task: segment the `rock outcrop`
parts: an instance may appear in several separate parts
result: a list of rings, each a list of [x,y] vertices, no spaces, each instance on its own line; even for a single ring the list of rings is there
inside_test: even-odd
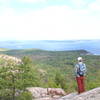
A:
[[[72,93],[67,95],[63,90],[59,88],[46,88],[34,87],[32,88],[27,88],[27,90],[31,92],[34,98],[33,100],[100,100],[100,88],[96,88],[86,92],[80,94],[76,93]],[[65,95],[66,94],[66,96],[61,96],[64,95]],[[49,93],[51,94],[48,94]]]
[[[82,93],[78,95],[77,93],[72,93],[66,96],[62,97],[59,99],[57,100],[100,100],[100,88],[96,88],[94,89],[93,89],[89,91]]]
[[[35,98],[37,100],[46,100],[44,99],[48,100],[53,100],[55,97],[56,99],[67,94],[65,92],[63,89],[59,88],[45,88],[35,87],[32,87],[25,89],[32,93],[33,98]],[[48,98],[49,99],[47,99],[47,98]]]
[[[0,58],[4,59],[6,61],[12,61],[13,63],[18,64],[22,63],[21,59],[19,59],[15,57],[2,54],[0,54]]]

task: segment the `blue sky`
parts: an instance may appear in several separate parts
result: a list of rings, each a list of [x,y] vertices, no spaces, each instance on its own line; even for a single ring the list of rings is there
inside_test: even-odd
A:
[[[100,23],[100,0],[0,0],[0,40],[63,40],[82,39],[100,39],[100,27],[99,29]]]

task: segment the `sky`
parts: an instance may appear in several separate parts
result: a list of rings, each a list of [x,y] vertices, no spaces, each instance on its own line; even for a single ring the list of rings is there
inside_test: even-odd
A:
[[[0,40],[66,40],[93,39],[100,39],[100,0],[0,0]]]

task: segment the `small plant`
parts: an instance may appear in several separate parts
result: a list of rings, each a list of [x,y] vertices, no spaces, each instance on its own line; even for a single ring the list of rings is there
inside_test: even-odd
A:
[[[17,100],[32,100],[32,94],[30,92],[24,91],[26,92],[22,92],[20,95],[20,96],[17,97]]]

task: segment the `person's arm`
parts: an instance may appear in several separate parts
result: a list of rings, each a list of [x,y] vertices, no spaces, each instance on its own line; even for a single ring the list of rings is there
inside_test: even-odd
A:
[[[86,65],[84,63],[84,75],[86,75],[87,69]]]
[[[78,77],[80,76],[77,74],[77,72],[79,68],[79,67],[76,63],[75,67],[74,71],[75,69],[75,76]]]

